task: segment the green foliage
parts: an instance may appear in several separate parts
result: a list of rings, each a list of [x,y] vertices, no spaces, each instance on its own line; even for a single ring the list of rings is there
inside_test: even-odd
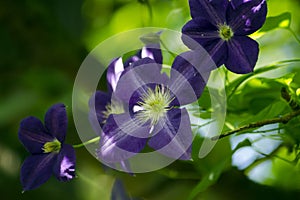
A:
[[[78,179],[66,184],[59,183],[52,179],[40,189],[22,194],[19,179],[19,170],[23,159],[28,155],[18,140],[18,127],[21,120],[30,115],[41,117],[47,107],[56,102],[67,103],[69,115],[68,143],[80,144],[72,119],[71,110],[72,87],[77,71],[88,52],[105,39],[120,32],[131,29],[152,26],[167,28],[179,31],[190,18],[188,0],[110,0],[42,1],[35,0],[31,1],[3,1],[0,8],[0,67],[1,71],[0,88],[1,92],[0,105],[0,129],[1,133],[0,148],[0,191],[3,199],[41,199],[46,200],[60,199],[89,200],[100,199],[109,200],[114,177],[122,179],[130,195],[142,199],[158,200],[163,199],[206,199],[249,199],[251,195],[259,198],[278,199],[283,196],[294,200],[300,196],[299,180],[300,136],[299,116],[286,123],[274,124],[273,128],[264,127],[259,130],[250,129],[230,138],[221,139],[208,156],[202,159],[197,156],[204,139],[200,131],[204,132],[213,111],[211,103],[210,91],[206,88],[198,102],[189,106],[189,110],[193,117],[203,120],[203,127],[193,126],[195,138],[193,145],[193,161],[177,161],[167,168],[152,173],[130,175],[109,170],[93,158],[84,148],[75,150],[78,160]],[[256,34],[265,34],[258,40],[261,51],[258,63],[253,73],[244,75],[227,74],[226,86],[227,104],[227,114],[223,132],[251,123],[282,116],[293,111],[288,104],[281,96],[280,90],[285,87],[291,96],[292,100],[300,104],[300,69],[299,46],[286,30],[293,28],[295,37],[299,36],[300,6],[298,1],[289,0],[269,1],[269,15],[264,26]],[[272,161],[269,169],[271,175],[260,181],[252,177],[245,171],[237,172],[231,161],[233,153],[242,148],[265,148],[258,142],[261,138],[279,142],[280,146],[274,146],[275,153],[266,152],[249,164],[257,171],[262,161]],[[159,39],[155,33],[141,37],[144,43]],[[167,53],[164,58],[165,64],[171,64],[175,56]],[[232,141],[239,137],[245,137],[233,149]],[[106,89],[104,76],[99,83],[99,88]],[[168,45],[172,43],[172,38],[163,38],[162,41]],[[136,53],[130,51],[124,58]],[[250,190],[249,197],[245,193]],[[218,87],[211,92],[217,92]],[[83,97],[85,101],[89,97]]]
[[[276,16],[269,17],[267,18],[265,23],[263,27],[258,31],[260,32],[265,32],[273,30],[277,28],[290,28],[291,20],[291,13],[289,12],[285,12],[281,14]]]

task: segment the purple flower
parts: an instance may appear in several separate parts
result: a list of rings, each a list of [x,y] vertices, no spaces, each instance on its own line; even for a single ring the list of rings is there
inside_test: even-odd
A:
[[[119,57],[112,60],[108,67],[106,76],[107,82],[108,92],[98,91],[95,94],[90,100],[94,100],[95,110],[97,117],[98,122],[100,123],[101,127],[105,124],[106,120],[110,114],[119,114],[124,112],[123,105],[122,103],[116,100],[111,102],[111,94],[115,91],[116,87],[121,75],[125,69],[129,67],[132,63],[139,60],[143,58],[149,58],[153,59],[156,63],[162,63],[162,54],[160,48],[160,46],[157,42],[152,44],[148,44],[140,50],[138,51],[136,55],[129,57],[123,64],[122,57]],[[94,114],[95,113],[91,112],[90,120],[93,121],[92,119]],[[90,110],[93,111],[93,109]]]
[[[21,181],[24,191],[35,189],[44,183],[54,174],[59,181],[69,181],[75,177],[75,152],[72,146],[64,143],[65,137],[67,130],[67,116],[64,104],[55,104],[47,112],[45,116],[45,125],[38,119],[34,117],[28,117],[21,121],[19,132],[19,139],[25,147],[31,154],[24,162],[21,168]]]
[[[207,78],[203,78],[197,71],[197,69],[187,62],[185,58],[188,58],[187,54],[196,55],[187,51],[184,55],[178,56],[173,63],[170,78],[165,74],[161,72],[161,65],[151,59],[147,58],[134,62],[123,72],[121,77],[112,96],[112,99],[118,99],[124,102],[124,112],[120,114],[113,114],[109,116],[104,126],[100,138],[100,146],[97,152],[98,157],[103,161],[107,163],[117,163],[128,159],[143,150],[146,144],[153,149],[166,156],[177,159],[187,160],[191,158],[191,144],[193,139],[189,116],[186,109],[179,107],[194,102],[199,98],[206,84]]]
[[[186,35],[193,39],[205,48],[215,61],[217,66],[224,64],[226,68],[233,72],[241,74],[252,72],[258,59],[259,47],[258,43],[247,36],[261,28],[265,21],[267,12],[266,0],[189,0],[192,19],[183,27],[182,32]],[[189,48],[193,49],[197,48],[187,37],[183,37],[183,41]]]

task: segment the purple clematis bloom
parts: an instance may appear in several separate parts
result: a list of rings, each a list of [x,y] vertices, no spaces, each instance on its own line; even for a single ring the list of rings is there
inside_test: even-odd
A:
[[[116,87],[121,75],[125,69],[129,67],[132,63],[139,60],[143,58],[151,58],[156,62],[162,64],[162,54],[159,43],[154,43],[152,44],[148,44],[140,50],[133,56],[128,58],[123,65],[122,57],[116,58],[112,60],[108,67],[106,76],[107,82],[108,92],[98,91],[95,94],[91,99],[95,101],[95,110],[97,117],[98,122],[100,123],[101,127],[105,124],[106,120],[110,114],[119,114],[124,111],[123,104],[119,101],[111,101],[111,94],[115,91]],[[91,117],[95,114],[90,113]]]
[[[98,157],[103,161],[107,163],[117,163],[126,160],[135,155],[143,150],[146,144],[158,152],[168,157],[185,160],[189,160],[191,156],[192,133],[189,116],[186,109],[179,107],[194,102],[199,98],[205,86],[207,78],[203,78],[198,71],[182,57],[178,56],[173,63],[170,78],[165,74],[161,72],[161,65],[149,58],[145,58],[135,62],[123,72],[121,77],[113,94],[112,99],[116,98],[121,100],[126,105],[123,113],[110,115],[107,120],[100,137],[100,146],[97,152]],[[189,51],[184,54],[189,54]]]
[[[27,117],[21,122],[19,130],[19,139],[25,147],[31,154],[24,162],[21,168],[21,181],[24,191],[35,189],[44,183],[54,174],[59,181],[69,181],[75,177],[75,164],[76,160],[75,156],[75,152],[72,146],[64,143],[65,137],[67,130],[67,116],[64,104],[54,104],[47,112],[45,116],[45,125],[38,119],[34,117]]]
[[[267,5],[265,0],[189,0],[192,19],[183,27],[182,32],[187,36],[193,39],[205,48],[212,57],[218,67],[224,64],[226,68],[233,72],[241,74],[252,72],[258,59],[259,47],[258,43],[247,36],[261,28],[265,21],[267,12]],[[197,48],[183,36],[184,43],[191,49]]]

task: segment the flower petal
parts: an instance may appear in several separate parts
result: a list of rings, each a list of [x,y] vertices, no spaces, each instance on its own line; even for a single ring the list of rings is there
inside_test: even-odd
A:
[[[109,64],[109,65],[107,69],[107,74],[106,76],[108,84],[108,90],[111,92],[115,90],[118,82],[121,75],[124,70],[124,67],[123,62],[121,57],[111,60],[113,61]]]
[[[54,174],[59,181],[63,181],[65,182],[70,180],[74,178],[75,176],[75,170],[76,158],[74,148],[70,145],[65,144],[61,149],[57,157],[57,159],[53,169]]]
[[[89,103],[90,111],[89,115],[90,121],[94,128],[94,125],[98,127],[99,125],[97,124],[103,125],[107,117],[108,116],[105,116],[104,112],[107,111],[107,107],[111,102],[111,96],[107,93],[100,91],[98,91],[90,98]],[[96,115],[97,119],[97,122],[93,119]],[[97,123],[96,125],[92,122],[96,122]],[[92,108],[92,106],[95,106],[95,108]]]
[[[132,63],[137,61],[141,59],[141,50],[140,50],[135,54],[137,55],[134,55],[128,58],[124,63],[124,68],[125,68],[129,67]]]
[[[225,64],[226,68],[235,73],[242,74],[248,73],[252,72],[258,59],[259,47],[258,43],[252,39],[246,36],[234,36],[228,43],[228,58]]]
[[[158,43],[152,43],[154,44],[149,43],[136,53],[136,55],[129,57],[124,63],[124,68],[126,68],[132,64],[132,63],[144,58],[149,58],[153,60],[157,63],[162,64],[162,53],[160,48],[160,44]]]
[[[104,127],[103,128],[103,132],[100,138],[100,147],[97,151],[98,158],[99,158],[105,162],[112,163],[120,162],[129,158],[135,155],[141,151],[144,147],[146,143],[147,139],[146,135],[149,135],[149,129],[141,127],[136,123],[132,120],[128,113],[117,115],[110,115]]]
[[[206,85],[211,71],[216,67],[212,60],[206,57],[199,51],[190,51],[179,55],[175,59],[172,65],[171,76],[169,86],[171,90],[175,95],[181,105],[185,105],[197,101]]]
[[[222,24],[225,22],[226,18],[226,11],[229,1],[227,0],[189,0],[190,9],[192,18],[201,17],[205,18],[213,24],[215,25]]]
[[[48,154],[33,155],[27,158],[24,162],[21,168],[21,182],[24,191],[31,190],[32,190],[38,187],[44,183],[51,177],[52,173],[53,166],[57,157],[57,154],[52,153]]]
[[[235,35],[248,35],[255,32],[256,31],[260,28],[261,28],[264,23],[266,19],[267,11],[267,4],[265,0],[232,0],[228,12],[228,19],[227,21],[230,27],[232,28]]]
[[[147,58],[147,57],[152,59],[157,63],[162,64],[162,59],[163,61],[162,54],[160,47],[160,44],[156,43],[152,44],[148,44],[144,47],[142,48],[141,53],[141,58]]]
[[[193,138],[192,132],[188,113],[187,113],[186,109],[174,109],[169,110],[165,119],[161,124],[164,127],[160,131],[149,140],[148,145],[159,152],[169,157],[186,160],[191,159],[191,146]]]
[[[32,154],[36,154],[43,153],[42,149],[44,144],[53,140],[53,136],[48,133],[44,127],[44,126],[40,120],[34,117],[27,117],[20,123],[20,127],[18,133],[19,139],[28,151]]]
[[[119,99],[128,104],[133,94],[140,88],[147,85],[148,83],[165,84],[166,84],[167,80],[167,79],[166,75],[162,74],[161,73],[161,65],[156,63],[155,62],[155,61],[149,58],[145,58],[133,63],[132,64],[132,65],[125,70],[121,77],[119,81],[119,83],[114,94]],[[140,96],[143,94],[139,94]]]
[[[64,142],[66,133],[67,131],[67,115],[66,111],[65,106],[64,104],[55,104],[48,110],[45,116],[45,126],[46,128],[49,132],[51,134],[61,142]]]
[[[200,44],[209,54],[211,56],[218,67],[225,63],[225,62],[227,55],[227,49],[226,42],[221,39],[218,32],[217,28],[209,23],[208,21],[202,18],[195,18],[187,23],[183,28],[182,31],[184,35],[182,37],[183,42],[191,49],[194,50],[196,49],[201,51],[202,50],[200,46],[197,44]]]
[[[201,17],[198,17],[193,19],[186,23],[182,29],[182,33],[183,33],[182,39],[186,46],[187,46],[191,49],[194,49],[199,48],[198,44],[202,45],[204,47],[209,45],[213,40],[220,39],[217,27],[213,25],[207,20],[206,19]]]

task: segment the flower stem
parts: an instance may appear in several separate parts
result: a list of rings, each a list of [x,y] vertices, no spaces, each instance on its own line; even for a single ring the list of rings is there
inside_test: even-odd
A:
[[[73,145],[73,148],[79,148],[89,144],[98,142],[100,139],[99,135],[98,137],[92,139],[87,141],[80,144]]]
[[[281,117],[270,119],[260,121],[253,123],[247,124],[249,125],[242,126],[236,129],[226,132],[225,133],[218,136],[215,136],[210,139],[212,140],[216,140],[229,136],[238,132],[241,132],[250,129],[257,128],[261,127],[265,125],[277,123],[287,123],[292,119],[300,115],[300,110],[298,110],[293,112],[292,112]]]

